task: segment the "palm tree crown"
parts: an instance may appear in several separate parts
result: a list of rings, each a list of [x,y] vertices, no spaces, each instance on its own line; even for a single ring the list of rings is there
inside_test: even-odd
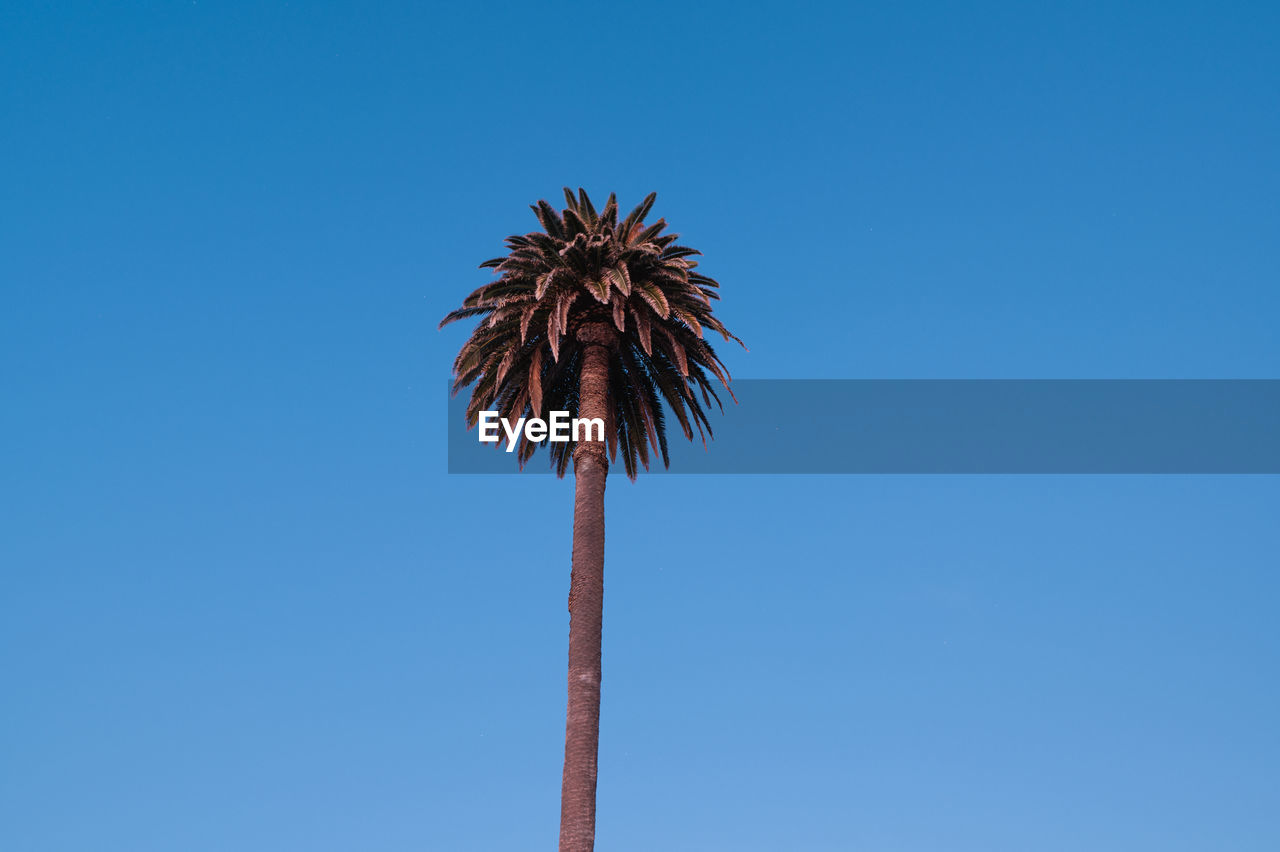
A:
[[[480,411],[491,408],[513,422],[519,417],[545,417],[548,411],[563,410],[577,416],[583,341],[606,342],[609,352],[607,443],[613,459],[620,447],[627,475],[634,479],[641,464],[648,469],[651,448],[669,465],[662,400],[671,408],[689,440],[696,428],[704,442],[711,429],[704,406],[720,405],[711,375],[728,391],[729,373],[703,335],[707,328],[741,344],[712,313],[711,301],[718,298],[718,282],[696,271],[698,250],[677,244],[678,234],[664,234],[666,220],[645,223],[657,195],[652,193],[621,221],[613,194],[599,213],[585,192],[565,189],[566,207],[561,213],[544,200],[532,207],[543,230],[506,238],[508,254],[482,263],[500,277],[474,291],[440,325],[471,317],[483,318],[454,361],[454,393],[475,381],[467,411],[468,427],[476,425]],[[549,443],[552,464],[563,477],[575,447],[571,443]],[[539,445],[522,437],[516,451],[522,468]]]

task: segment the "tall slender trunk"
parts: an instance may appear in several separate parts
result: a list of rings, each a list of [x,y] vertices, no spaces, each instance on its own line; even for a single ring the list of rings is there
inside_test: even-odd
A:
[[[562,786],[562,806],[559,852],[591,852],[594,847],[600,700],[604,549],[604,494],[609,463],[604,441],[579,441],[573,451],[575,490],[572,565],[569,599],[570,625],[565,756]],[[578,332],[584,347],[579,390],[579,418],[600,418],[610,426],[608,385],[610,328],[591,324]]]

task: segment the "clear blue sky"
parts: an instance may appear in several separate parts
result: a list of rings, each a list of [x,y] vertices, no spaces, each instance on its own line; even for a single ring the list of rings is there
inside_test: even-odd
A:
[[[1277,377],[1280,373],[1280,50],[1280,8],[1273,3],[925,4],[232,4],[8,4],[0,15],[0,439],[0,847],[15,852],[539,851],[555,844],[563,731],[571,482],[545,478],[445,476],[442,385],[465,328],[434,326],[485,275],[474,266],[534,222],[525,205],[570,183],[635,202],[648,190],[724,285],[723,318],[752,348],[726,354],[737,375],[762,378]],[[614,852],[1269,850],[1280,848],[1280,593],[1277,477],[663,477],[610,483],[599,849]]]

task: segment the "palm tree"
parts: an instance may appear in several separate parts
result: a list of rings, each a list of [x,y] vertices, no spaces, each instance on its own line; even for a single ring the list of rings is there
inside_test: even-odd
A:
[[[729,373],[703,335],[708,329],[740,343],[711,312],[719,283],[695,271],[697,250],[676,244],[677,234],[664,234],[665,220],[645,224],[657,194],[651,194],[620,222],[614,195],[598,213],[585,192],[565,189],[566,208],[560,212],[544,200],[532,207],[543,230],[506,238],[508,254],[482,263],[500,277],[474,291],[440,326],[474,316],[482,319],[454,361],[454,392],[474,383],[467,411],[467,427],[476,426],[481,410],[494,410],[514,424],[519,417],[546,417],[549,411],[568,411],[572,417],[601,418],[606,424],[605,441],[532,442],[522,436],[516,450],[521,469],[541,443],[549,447],[550,461],[561,478],[573,460],[575,491],[571,578],[568,605],[570,616],[568,695],[560,838],[560,852],[589,852],[594,845],[601,664],[604,540],[604,493],[610,461],[621,454],[627,477],[634,479],[641,465],[647,470],[651,452],[669,463],[663,404],[664,400],[690,441],[696,428],[704,443],[712,431],[706,413],[713,401],[722,409],[711,376],[729,390]]]

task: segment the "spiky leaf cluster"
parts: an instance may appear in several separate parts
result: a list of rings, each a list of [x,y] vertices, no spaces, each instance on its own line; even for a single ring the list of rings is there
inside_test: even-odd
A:
[[[641,465],[647,469],[651,451],[669,465],[663,402],[669,407],[690,441],[696,428],[704,443],[711,430],[706,411],[714,403],[721,406],[711,377],[728,390],[730,375],[703,334],[708,329],[741,344],[712,313],[711,301],[718,299],[718,282],[696,271],[698,250],[677,244],[678,234],[665,233],[666,220],[645,223],[657,196],[652,193],[622,220],[613,194],[598,213],[584,190],[565,189],[566,207],[560,212],[544,200],[532,206],[543,230],[506,238],[507,254],[482,263],[499,277],[476,290],[439,325],[473,317],[482,319],[454,361],[454,393],[474,382],[467,410],[468,427],[475,426],[481,410],[496,410],[513,423],[520,417],[543,417],[557,409],[578,416],[578,380],[583,348],[576,331],[587,323],[607,324],[616,334],[610,352],[608,445],[613,459],[620,448],[627,475],[633,479]],[[552,465],[562,477],[572,456],[573,442],[549,444]],[[539,445],[522,438],[516,452],[522,467]]]

